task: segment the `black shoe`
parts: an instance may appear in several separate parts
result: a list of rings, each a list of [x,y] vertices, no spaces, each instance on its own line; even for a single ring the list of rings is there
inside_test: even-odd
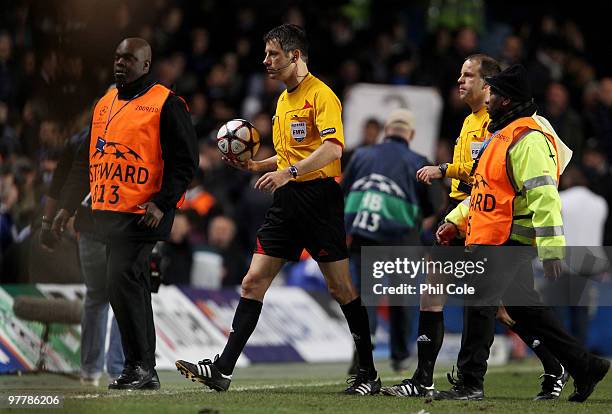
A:
[[[221,373],[214,363],[218,360],[219,356],[218,354],[215,358],[214,362],[209,359],[206,359],[198,362],[197,365],[186,361],[180,360],[176,361],[175,364],[180,373],[193,382],[197,381],[216,391],[227,391],[230,385],[232,379],[231,375],[225,375]]]
[[[551,400],[558,399],[563,389],[569,380],[570,376],[563,366],[561,366],[563,372],[558,376],[550,374],[543,374],[539,377],[544,379],[541,384],[542,388],[541,390],[533,400]]]
[[[435,400],[482,400],[484,397],[484,393],[483,389],[475,387],[470,387],[463,384],[459,384],[452,387],[450,390],[437,392],[434,397]]]
[[[430,397],[434,396],[435,389],[433,384],[428,387],[423,385],[415,379],[404,379],[402,383],[394,385],[389,387],[385,387],[381,388],[381,393],[384,395],[402,397]]]
[[[449,391],[442,391],[435,393],[434,398],[436,400],[482,400],[484,397],[484,392],[482,388],[466,384],[462,378],[457,379],[453,378],[452,374],[446,374],[449,381],[453,386]]]
[[[347,381],[349,387],[339,394],[348,395],[374,395],[380,392],[381,384],[380,378],[376,372],[372,375],[369,370],[359,368],[357,374],[349,377]],[[373,377],[376,379],[369,379]]]
[[[597,383],[603,379],[607,373],[610,367],[611,361],[597,357],[592,357],[592,360],[588,363],[589,367],[586,375],[584,379],[580,381],[575,379],[574,384],[575,389],[568,399],[568,401],[577,402],[585,402],[594,390]]]
[[[140,389],[145,390],[159,390],[160,388],[160,381],[157,373],[155,369],[153,369],[153,374],[151,379],[148,384],[143,385]]]
[[[134,366],[128,365],[124,367],[121,375],[111,382],[108,386],[109,389],[127,389],[128,384],[132,382],[134,377]]]
[[[147,388],[153,379],[155,371],[153,369],[147,370],[140,366],[132,367],[126,367],[121,376],[111,383],[108,387],[110,389],[136,390],[141,389],[156,389],[154,388]],[[157,385],[159,390],[159,379],[157,379]]]

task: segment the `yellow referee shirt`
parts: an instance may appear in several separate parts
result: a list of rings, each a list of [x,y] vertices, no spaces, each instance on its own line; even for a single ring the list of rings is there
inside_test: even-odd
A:
[[[464,121],[460,134],[456,141],[453,156],[453,162],[449,164],[446,173],[446,177],[452,178],[452,183],[450,197],[460,201],[464,200],[469,194],[471,190],[468,184],[471,180],[470,175],[474,161],[479,152],[483,142],[487,135],[487,127],[489,123],[489,115],[484,105],[480,110],[467,116]]]
[[[343,127],[341,117],[342,106],[338,98],[330,88],[317,78],[309,73],[301,83],[292,91],[285,90],[279,97],[273,122],[273,141],[275,150],[277,154],[277,170],[284,169],[307,157],[319,147],[325,140],[332,139],[344,148]],[[303,175],[299,174],[296,181],[306,181],[318,178],[335,177],[340,175],[341,171],[340,160],[336,160],[320,169]]]

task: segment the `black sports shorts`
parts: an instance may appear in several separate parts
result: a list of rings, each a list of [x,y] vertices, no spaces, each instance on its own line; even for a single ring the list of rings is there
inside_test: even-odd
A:
[[[291,261],[298,261],[304,247],[316,262],[332,262],[348,258],[344,222],[344,201],[342,192],[339,185],[331,178],[325,178],[302,182],[291,181],[275,191],[273,203],[266,214],[264,222],[258,231],[255,253],[281,258]]]

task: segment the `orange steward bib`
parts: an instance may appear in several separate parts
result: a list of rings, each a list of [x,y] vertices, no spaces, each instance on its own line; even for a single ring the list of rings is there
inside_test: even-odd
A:
[[[500,245],[509,240],[513,221],[513,210],[515,197],[521,194],[522,189],[518,188],[514,182],[511,166],[509,162],[509,153],[514,144],[533,130],[538,131],[545,135],[557,151],[554,138],[550,135],[545,133],[537,123],[530,117],[523,117],[514,121],[504,128],[493,134],[485,150],[481,155],[473,177],[466,234],[466,245]],[[558,183],[559,177],[559,171],[557,166],[556,177]]]
[[[129,101],[119,100],[117,89],[113,88],[98,102],[94,110],[91,130],[89,156],[89,176],[93,210],[98,210],[143,214],[145,212],[137,206],[148,201],[161,189],[164,165],[160,141],[160,118],[162,108],[170,92],[167,88],[157,83],[141,95]]]

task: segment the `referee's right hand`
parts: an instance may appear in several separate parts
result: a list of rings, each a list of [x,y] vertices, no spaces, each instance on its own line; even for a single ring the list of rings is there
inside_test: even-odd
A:
[[[250,159],[246,161],[240,161],[226,157],[227,156],[221,156],[222,160],[231,166],[237,169],[248,172],[255,172],[254,166],[255,162],[254,161]]]

